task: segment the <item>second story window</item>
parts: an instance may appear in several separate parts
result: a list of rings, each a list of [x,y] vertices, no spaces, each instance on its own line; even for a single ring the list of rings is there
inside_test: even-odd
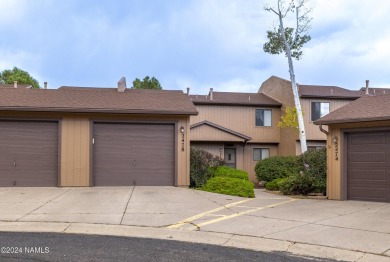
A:
[[[330,106],[329,102],[311,102],[311,121],[314,121],[328,114],[330,110]]]
[[[272,110],[268,109],[256,109],[256,126],[272,126]]]

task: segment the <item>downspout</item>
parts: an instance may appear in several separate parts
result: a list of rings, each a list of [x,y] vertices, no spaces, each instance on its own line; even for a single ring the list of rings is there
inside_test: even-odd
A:
[[[322,124],[319,124],[319,127],[320,131],[327,135],[330,133],[326,130],[324,128],[323,130]]]

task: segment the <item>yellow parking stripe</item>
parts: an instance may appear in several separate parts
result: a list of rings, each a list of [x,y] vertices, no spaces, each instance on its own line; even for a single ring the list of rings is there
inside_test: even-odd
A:
[[[178,223],[169,226],[166,228],[178,228],[192,221],[203,217],[208,215],[212,213],[214,213],[227,208],[253,200],[254,199],[247,199],[240,201],[231,203],[214,209],[198,214],[194,216],[190,217],[178,222]]]
[[[260,207],[249,210],[244,211],[218,218],[211,220],[198,224],[197,223],[197,227],[199,227],[211,224],[225,220],[233,218],[246,214],[261,210],[263,209],[270,208],[288,203],[294,201],[296,201],[296,199],[290,199],[290,200],[262,207]]]

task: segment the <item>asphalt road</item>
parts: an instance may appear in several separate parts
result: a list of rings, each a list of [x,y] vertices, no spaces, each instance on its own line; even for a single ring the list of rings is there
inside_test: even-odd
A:
[[[122,237],[69,234],[41,233],[10,233],[0,232],[0,261],[224,261],[268,261],[272,262],[297,261],[313,261],[313,259],[294,256],[285,252],[265,253],[240,249],[201,244],[189,243],[170,240],[163,240]],[[330,261],[332,260],[320,260],[315,261]]]

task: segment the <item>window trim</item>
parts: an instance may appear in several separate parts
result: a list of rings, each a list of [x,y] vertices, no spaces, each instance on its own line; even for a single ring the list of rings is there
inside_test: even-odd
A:
[[[314,120],[312,119],[313,115],[312,113],[313,109],[312,110],[313,103],[325,103],[329,104],[329,110],[328,114],[331,113],[331,102],[327,100],[326,101],[312,100],[310,102],[310,119],[309,119],[311,123],[319,119],[319,118]],[[321,104],[320,106],[320,111],[321,109]],[[321,115],[321,112],[320,113]],[[320,117],[321,119],[321,116]]]
[[[255,108],[254,126],[256,127],[265,128],[263,127],[268,128],[273,127],[273,109],[267,108]],[[257,109],[258,110],[265,110],[263,111],[267,110],[271,112],[271,125],[269,126],[262,125],[261,127],[261,125],[257,125],[256,122]]]
[[[270,148],[268,147],[254,147],[252,151],[252,161],[256,162],[262,160],[263,160],[262,157],[262,150],[261,153],[260,158],[262,159],[256,160],[255,159],[255,155],[254,153],[256,149],[260,149],[261,150],[265,149],[268,150],[268,155],[270,158]]]

